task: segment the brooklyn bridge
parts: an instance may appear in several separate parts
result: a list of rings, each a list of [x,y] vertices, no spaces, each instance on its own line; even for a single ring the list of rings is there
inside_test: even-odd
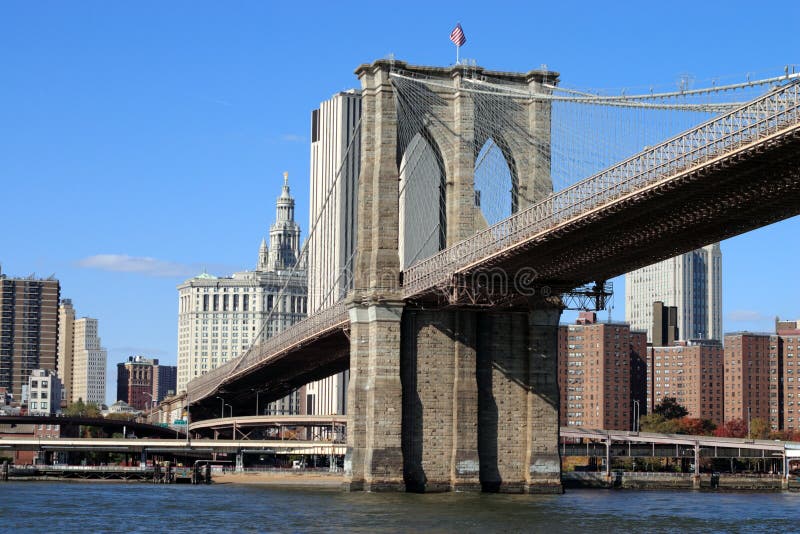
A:
[[[349,369],[345,479],[351,490],[445,491],[467,489],[532,493],[561,491],[557,371],[557,331],[564,308],[602,308],[609,293],[608,280],[628,271],[800,214],[800,76],[788,71],[773,78],[699,88],[684,83],[674,91],[609,95],[561,87],[559,74],[543,68],[525,73],[495,72],[475,66],[424,67],[383,59],[355,70],[361,85],[362,116],[342,167],[358,167],[355,245],[340,272],[331,275],[346,288],[322,294],[323,307],[295,326],[253,345],[245,354],[189,382],[187,394],[192,422],[213,417],[221,394],[233,407],[249,405],[257,393],[263,401],[274,400],[311,381]],[[312,219],[309,241],[322,230],[341,171],[321,209]]]

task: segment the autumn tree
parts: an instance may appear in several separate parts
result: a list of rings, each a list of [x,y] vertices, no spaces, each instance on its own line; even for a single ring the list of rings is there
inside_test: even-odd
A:
[[[756,418],[751,420],[750,424],[749,437],[755,439],[768,439],[771,432],[771,428],[769,422],[760,418]]]
[[[743,438],[747,436],[748,430],[746,421],[742,419],[734,419],[725,422],[722,426],[718,427],[714,432],[714,436],[721,437],[728,437]]]
[[[710,435],[715,430],[715,426],[709,419],[702,419],[685,416],[677,420],[679,428],[677,433],[681,434],[696,435]]]

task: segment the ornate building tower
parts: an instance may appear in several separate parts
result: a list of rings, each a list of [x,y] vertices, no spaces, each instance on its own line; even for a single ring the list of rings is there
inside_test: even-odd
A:
[[[262,241],[259,250],[259,254],[257,266],[256,271],[267,271],[269,266],[269,253],[267,244],[266,239],[262,238]]]
[[[277,198],[276,215],[276,220],[270,229],[270,241],[268,261],[268,270],[277,271],[290,270],[298,260],[299,254],[300,226],[294,220],[294,200],[290,193],[288,182],[288,173],[284,172],[284,183],[281,195]]]
[[[237,272],[228,277],[219,277],[204,273],[188,280],[178,286],[179,298],[178,358],[177,391],[185,391],[188,382],[247,352],[253,345],[282,331],[307,316],[307,289],[305,261],[292,272],[299,255],[300,226],[294,221],[294,200],[289,193],[288,174],[284,172],[284,182],[281,194],[278,198],[276,219],[269,232],[270,246],[262,238],[255,270]],[[301,412],[300,394],[296,391],[283,399],[258,407],[260,412],[275,414],[296,414]]]

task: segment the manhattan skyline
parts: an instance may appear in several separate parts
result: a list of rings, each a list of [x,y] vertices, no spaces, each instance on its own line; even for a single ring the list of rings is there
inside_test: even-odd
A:
[[[358,65],[390,54],[414,64],[450,65],[456,58],[448,33],[459,19],[468,39],[460,54],[490,69],[519,72],[546,66],[561,73],[562,85],[610,90],[673,86],[686,73],[698,80],[742,80],[748,75],[781,75],[784,66],[800,62],[790,31],[772,31],[775,11],[788,21],[800,14],[800,8],[786,1],[782,10],[749,11],[744,3],[727,3],[727,10],[679,2],[667,10],[648,11],[635,3],[596,15],[572,5],[488,11],[483,4],[467,2],[445,7],[411,2],[402,9],[376,8],[364,3],[345,10],[317,4],[306,10],[248,2],[227,6],[204,3],[113,5],[10,2],[6,4],[0,51],[7,72],[0,90],[0,174],[5,202],[0,219],[0,265],[8,276],[55,275],[62,283],[62,298],[72,298],[80,315],[98,318],[111,374],[115,363],[134,353],[176,364],[177,284],[205,270],[218,276],[256,267],[256,250],[274,217],[274,204],[286,170],[297,204],[297,219],[307,237],[310,136],[310,112],[335,92],[358,86],[353,71]],[[723,242],[723,330],[770,330],[775,314],[791,320],[800,316],[793,244],[800,229],[798,217]],[[624,287],[620,277],[615,282],[613,319],[624,318]],[[730,28],[746,26],[753,35],[770,32],[767,40],[731,38]]]

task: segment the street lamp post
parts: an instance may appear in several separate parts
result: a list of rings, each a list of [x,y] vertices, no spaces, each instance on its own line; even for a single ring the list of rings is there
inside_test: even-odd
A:
[[[189,429],[191,421],[190,416],[190,400],[188,388],[187,387],[186,396],[186,428],[185,433],[186,431],[186,443],[187,447],[190,446],[190,433]]]
[[[633,401],[634,413],[633,430],[638,433],[639,432],[640,410],[640,401],[635,399]]]
[[[217,396],[216,398],[220,399],[221,401],[221,415],[220,417],[224,419],[224,407],[226,403],[222,397]]]

